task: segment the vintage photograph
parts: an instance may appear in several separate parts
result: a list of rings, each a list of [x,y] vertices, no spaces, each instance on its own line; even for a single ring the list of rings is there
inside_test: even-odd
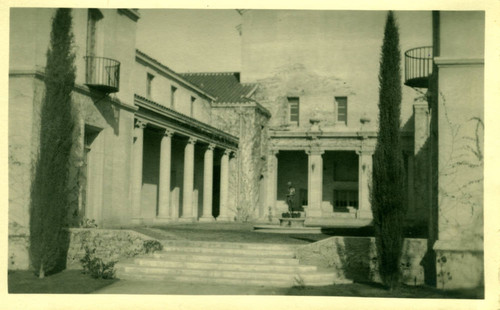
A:
[[[459,10],[395,11],[255,9],[175,9],[31,8],[12,7],[9,13],[8,133],[8,294],[89,294],[324,296],[483,300],[485,296],[483,189],[484,133],[485,11]]]

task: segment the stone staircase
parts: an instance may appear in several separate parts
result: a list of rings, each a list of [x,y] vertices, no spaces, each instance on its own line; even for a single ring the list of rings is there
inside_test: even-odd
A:
[[[132,260],[118,263],[116,267],[116,277],[120,279],[153,280],[164,280],[197,283],[233,285],[248,285],[281,287],[304,286],[320,286],[345,283],[351,283],[351,281],[338,277],[336,273],[319,271],[316,266],[301,265],[295,257],[295,245],[286,245],[251,243],[214,242],[190,241],[162,241],[164,249],[160,252],[136,258]]]

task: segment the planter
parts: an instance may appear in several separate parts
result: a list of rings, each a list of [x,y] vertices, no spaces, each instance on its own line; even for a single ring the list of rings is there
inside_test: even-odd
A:
[[[280,218],[280,226],[285,227],[304,227],[305,218]]]

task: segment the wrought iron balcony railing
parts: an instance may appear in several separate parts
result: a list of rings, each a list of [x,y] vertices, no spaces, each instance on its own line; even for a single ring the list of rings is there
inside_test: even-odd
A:
[[[106,93],[113,93],[119,91],[120,69],[120,62],[113,59],[103,57],[89,56],[85,56],[86,64],[86,85],[90,88],[96,89]]]
[[[429,78],[432,72],[433,59],[432,46],[428,46],[424,47],[419,47],[411,49],[405,52],[405,85],[412,87],[427,88],[429,83]]]

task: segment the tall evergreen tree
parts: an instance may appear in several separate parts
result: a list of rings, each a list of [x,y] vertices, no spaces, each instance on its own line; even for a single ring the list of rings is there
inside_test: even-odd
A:
[[[401,80],[399,34],[393,12],[389,12],[386,20],[379,72],[379,129],[373,164],[373,178],[371,196],[371,202],[374,219],[377,252],[379,265],[379,270],[383,284],[392,289],[398,284],[399,276],[399,263],[401,255],[403,242],[403,224],[406,207],[404,203],[404,174],[402,153],[400,143]]]
[[[40,115],[40,144],[38,158],[34,168],[34,178],[31,191],[30,220],[30,254],[31,262],[36,274],[41,278],[64,268],[67,248],[65,244],[69,195],[69,163],[73,141],[72,136],[74,125],[71,109],[71,95],[75,81],[74,53],[72,51],[73,36],[72,31],[72,18],[70,9],[57,9],[52,21],[52,27],[45,74],[45,94],[42,104]]]

